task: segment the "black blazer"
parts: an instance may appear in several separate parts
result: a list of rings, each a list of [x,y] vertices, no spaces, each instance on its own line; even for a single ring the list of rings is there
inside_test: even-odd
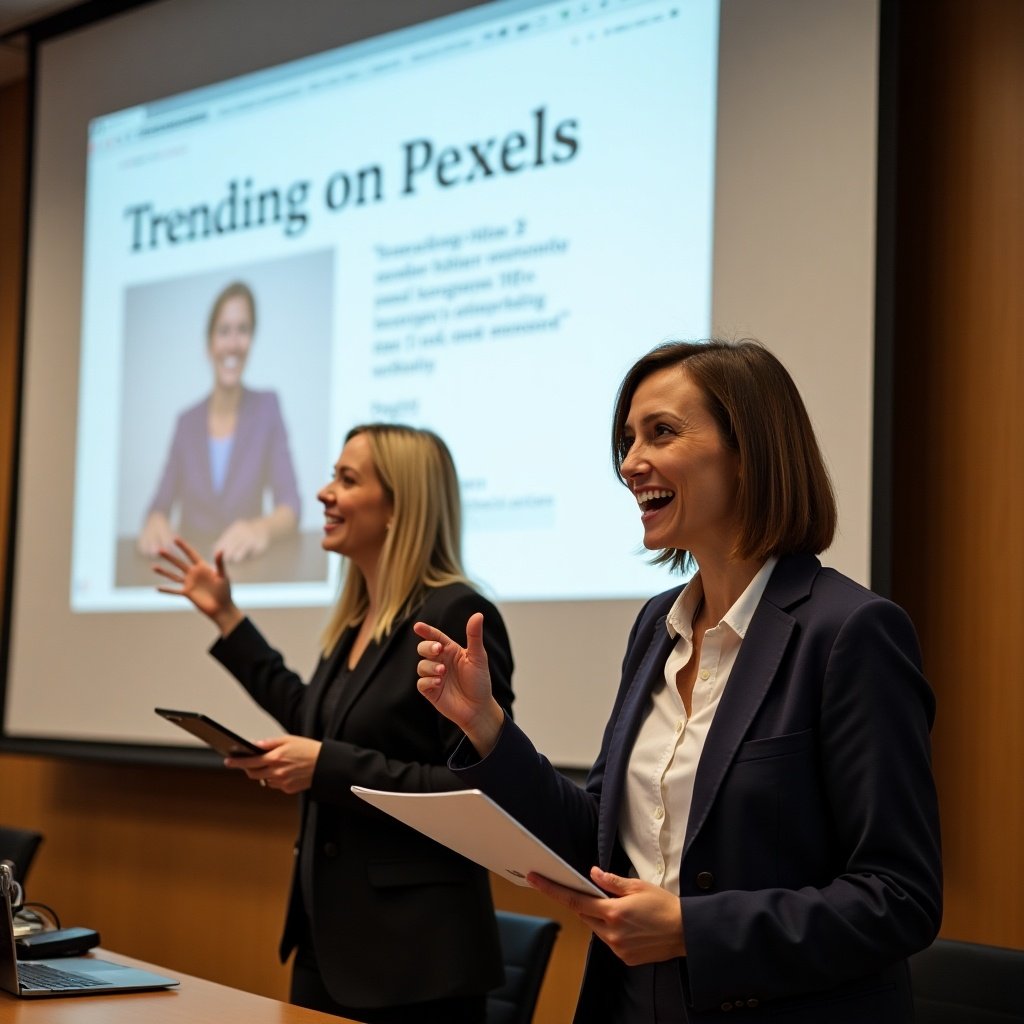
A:
[[[697,771],[680,869],[681,901],[688,956],[676,961],[681,996],[691,1022],[714,1022],[739,1009],[743,1020],[799,1024],[900,1024],[914,1019],[905,958],[932,942],[941,921],[941,871],[937,801],[931,770],[929,734],[934,712],[934,697],[921,673],[917,639],[904,611],[805,555],[780,559],[753,616],[711,727]],[[620,874],[629,869],[617,837],[629,756],[653,687],[661,680],[671,641],[664,620],[681,589],[677,588],[648,601],[630,635],[619,689],[601,750],[583,790],[554,773],[517,727],[507,721],[496,749],[482,762],[464,744],[452,762],[467,783],[482,787],[585,873],[593,863]],[[624,965],[597,940],[591,947],[576,1019],[587,1024],[608,1019],[607,1007]]]
[[[302,826],[296,850],[296,868],[280,952],[283,961],[304,933],[303,898],[309,907],[314,948],[325,986],[337,1002],[352,1007],[381,1007],[484,992],[502,982],[503,971],[487,872],[361,801],[349,791],[352,784],[392,791],[442,791],[465,787],[445,765],[460,735],[416,690],[417,641],[411,624],[422,617],[464,643],[466,621],[476,611],[484,612],[487,652],[499,702],[510,708],[512,659],[506,630],[496,607],[466,585],[454,584],[432,590],[413,616],[396,624],[386,640],[367,649],[328,724],[310,790],[302,795]],[[253,698],[292,735],[320,736],[318,717],[322,696],[349,652],[355,631],[348,631],[328,658],[322,658],[308,686],[291,671],[247,619],[210,651],[242,684]]]

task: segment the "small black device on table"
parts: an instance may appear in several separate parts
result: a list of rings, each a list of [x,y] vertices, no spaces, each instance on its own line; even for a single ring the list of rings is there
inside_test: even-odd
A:
[[[18,961],[43,959],[66,956],[77,956],[99,945],[100,937],[95,930],[83,927],[69,927],[53,930],[53,929],[19,937],[14,940]]]

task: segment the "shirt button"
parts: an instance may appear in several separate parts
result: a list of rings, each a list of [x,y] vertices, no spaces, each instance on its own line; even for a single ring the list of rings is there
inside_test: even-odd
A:
[[[733,1008],[733,1003],[729,1002],[723,1002],[720,1007],[722,1011],[731,1011]]]
[[[758,998],[749,998],[746,1003],[747,1007],[752,1008],[756,1008],[759,1004]]]
[[[700,871],[696,877],[696,884],[698,888],[703,891],[708,891],[714,886],[714,879],[712,873],[707,871]]]
[[[684,727],[684,723],[681,719],[677,723],[675,731],[677,735],[682,733]]]
[[[710,676],[709,670],[705,669],[700,672],[700,676],[702,680],[708,680]]]
[[[664,815],[664,809],[662,806],[658,806],[654,812],[654,818],[657,820],[661,820]]]

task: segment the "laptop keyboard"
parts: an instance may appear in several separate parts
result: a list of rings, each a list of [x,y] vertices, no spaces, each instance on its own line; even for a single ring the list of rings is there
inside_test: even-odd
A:
[[[18,975],[22,987],[47,991],[58,991],[105,986],[110,983],[95,978],[41,964],[18,962]]]

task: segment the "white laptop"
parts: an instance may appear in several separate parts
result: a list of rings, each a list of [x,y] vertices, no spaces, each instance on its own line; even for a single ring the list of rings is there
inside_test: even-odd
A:
[[[0,989],[22,998],[99,994],[167,988],[180,984],[177,980],[95,958],[62,958],[21,962],[17,960],[11,904],[12,876],[8,865],[0,863]]]

